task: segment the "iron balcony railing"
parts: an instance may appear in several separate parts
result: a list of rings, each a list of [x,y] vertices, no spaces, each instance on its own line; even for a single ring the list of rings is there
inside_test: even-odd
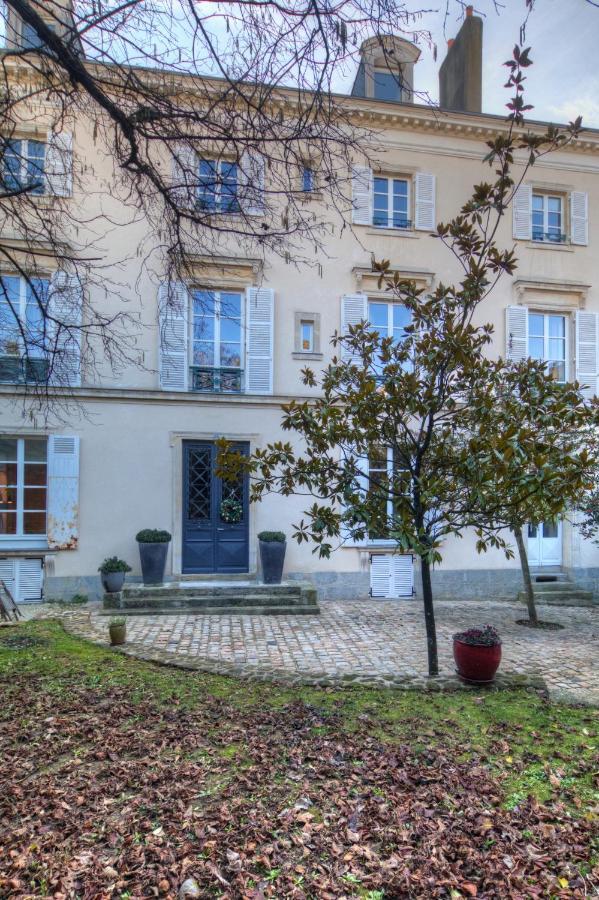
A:
[[[567,239],[566,234],[555,232],[544,232],[533,228],[532,235],[532,241],[555,243],[561,244],[566,243]]]
[[[386,215],[379,215],[375,214],[373,217],[373,225],[376,227],[391,228],[396,229],[407,230],[412,228],[412,221],[406,218],[400,217],[392,217],[390,218]]]
[[[190,382],[192,391],[219,393],[242,393],[244,389],[244,370],[237,368],[224,368],[202,367],[193,366],[190,370],[191,375]]]

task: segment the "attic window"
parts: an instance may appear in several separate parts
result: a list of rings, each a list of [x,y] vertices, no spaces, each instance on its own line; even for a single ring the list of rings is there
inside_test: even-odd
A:
[[[379,69],[375,69],[374,74],[374,95],[375,99],[390,101],[401,102],[402,98],[401,79],[399,72],[394,73],[388,70]]]

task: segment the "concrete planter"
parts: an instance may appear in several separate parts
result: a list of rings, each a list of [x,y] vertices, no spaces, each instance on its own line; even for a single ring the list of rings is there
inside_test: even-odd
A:
[[[125,581],[125,572],[110,572],[108,573],[102,573],[102,582],[105,592],[110,593],[115,593],[121,591]]]
[[[143,581],[144,585],[161,584],[164,582],[164,575],[169,545],[169,542],[150,543],[138,542],[142,572]]]
[[[259,540],[259,544],[263,581],[266,584],[281,584],[286,548],[286,542],[274,541],[265,541]]]
[[[109,632],[111,645],[116,646],[124,644],[126,639],[126,624],[109,624]]]

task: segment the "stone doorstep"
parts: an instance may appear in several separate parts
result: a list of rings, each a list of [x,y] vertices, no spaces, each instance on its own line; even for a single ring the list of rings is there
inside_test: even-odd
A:
[[[295,605],[270,605],[263,606],[257,605],[247,606],[163,607],[105,608],[99,611],[99,615],[106,616],[114,616],[117,612],[119,616],[130,617],[140,616],[199,615],[267,615],[277,616],[288,615],[292,616],[303,615],[320,615],[320,609],[317,604],[305,604],[299,603]]]

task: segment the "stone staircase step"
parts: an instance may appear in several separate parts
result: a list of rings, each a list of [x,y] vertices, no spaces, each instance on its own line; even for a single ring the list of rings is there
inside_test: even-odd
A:
[[[120,599],[118,607],[113,608],[129,609],[138,608],[171,608],[175,609],[198,608],[214,606],[226,607],[249,606],[282,605],[292,606],[305,604],[312,601],[298,593],[291,595],[270,595],[266,594],[256,595],[251,594],[235,595],[213,595],[189,596],[179,595],[175,597],[153,596],[125,597]]]
[[[568,581],[551,582],[533,582],[533,590],[537,593],[558,593],[570,590],[581,590],[581,588],[573,582]]]
[[[301,615],[320,615],[320,607],[315,603],[304,603],[295,605],[283,604],[274,605],[230,606],[184,607],[143,607],[111,609],[106,607],[100,612],[101,615],[113,616],[117,613],[125,617],[141,616],[196,615]]]
[[[104,594],[103,609],[124,614],[132,613],[147,614],[208,612],[217,610],[221,612],[238,613],[242,611],[260,613],[273,609],[279,612],[307,611],[318,612],[316,589],[311,584],[302,582],[291,582],[278,585],[266,585],[247,581],[243,583],[223,582],[206,582],[201,584],[188,582],[149,586],[139,584],[126,586],[121,592]]]
[[[579,589],[556,592],[543,592],[533,591],[536,603],[547,605],[581,607],[590,607],[594,605],[592,592]],[[521,603],[526,603],[526,596],[524,592],[520,591],[517,598]]]
[[[123,598],[156,597],[165,597],[169,598],[195,596],[241,596],[250,594],[254,596],[284,596],[301,595],[303,588],[300,583],[273,585],[266,585],[255,583],[236,584],[232,583],[212,583],[203,584],[191,583],[179,583],[160,585],[130,585],[123,588],[122,593]]]

